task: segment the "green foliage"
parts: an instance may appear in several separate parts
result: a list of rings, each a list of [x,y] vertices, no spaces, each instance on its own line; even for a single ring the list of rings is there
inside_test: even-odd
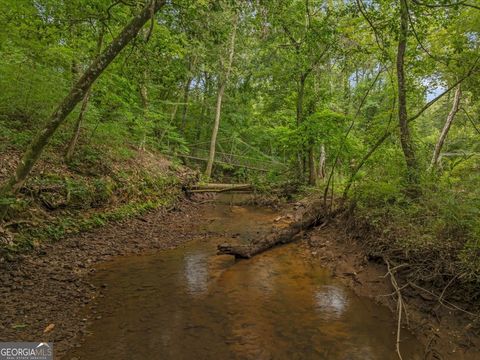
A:
[[[317,146],[323,143],[327,148],[329,153],[334,150],[338,150],[342,141],[342,136],[347,130],[348,125],[347,123],[348,119],[345,115],[326,109],[314,113],[306,118],[297,130],[300,146]]]
[[[11,203],[16,215],[40,201],[54,208],[68,207],[82,209],[109,205],[117,196],[132,199],[144,195],[149,200],[171,184],[163,177],[133,168],[138,149],[172,155],[204,153],[209,149],[218,91],[225,77],[233,20],[239,18],[232,68],[222,102],[219,138],[216,144],[217,160],[230,155],[249,164],[267,166],[267,173],[225,164],[215,166],[215,178],[254,183],[267,192],[278,184],[302,187],[309,175],[315,175],[324,148],[326,174],[332,171],[333,195],[352,185],[349,194],[361,213],[383,231],[401,233],[395,241],[409,248],[455,244],[456,261],[471,274],[480,274],[477,261],[479,230],[479,146],[480,80],[477,71],[469,72],[477,60],[480,43],[480,12],[468,6],[446,6],[440,1],[435,10],[413,3],[409,6],[410,20],[405,62],[408,116],[416,114],[431,98],[469,73],[462,85],[461,107],[445,140],[439,169],[428,170],[433,150],[452,106],[453,92],[439,100],[409,126],[418,163],[421,195],[416,199],[408,195],[406,160],[399,143],[396,66],[399,10],[398,2],[382,0],[363,2],[362,12],[354,2],[301,0],[248,2],[182,0],[168,3],[157,15],[151,35],[147,26],[93,84],[74,153],[67,166],[74,176],[48,170],[26,183],[22,191],[35,193],[35,198],[1,198],[0,203]],[[79,76],[94,59],[101,39],[104,49],[139,8],[140,2],[93,0],[50,0],[24,1],[4,0],[0,17],[0,153],[22,153]],[[60,158],[73,136],[80,109],[79,105],[51,140],[43,159]],[[72,226],[71,219],[48,230],[55,239]],[[318,179],[316,188],[307,188],[315,194],[326,186],[325,180]],[[5,165],[1,177],[10,175],[14,169]],[[378,148],[372,148],[384,134],[388,135]],[[90,221],[99,225],[105,220],[99,216]]]

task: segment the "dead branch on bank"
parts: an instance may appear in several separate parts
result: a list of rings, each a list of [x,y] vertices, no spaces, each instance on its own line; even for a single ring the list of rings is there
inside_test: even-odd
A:
[[[471,316],[475,318],[479,318],[480,314],[476,314],[466,310],[444,299],[443,298],[443,293],[442,296],[437,295],[431,291],[420,286],[412,282],[408,282],[408,284],[412,287],[422,291],[436,298],[440,304],[444,306],[446,308],[452,310],[457,310]]]
[[[401,290],[393,273],[393,271],[402,266],[398,266],[392,269],[389,261],[385,259],[385,261],[388,270],[385,276],[389,275],[391,283],[394,288],[395,292],[397,296],[397,305],[398,315],[397,326],[396,347],[396,351],[398,356],[400,360],[403,360],[401,353],[400,346],[400,341],[402,314],[404,310],[406,314],[406,309],[404,303],[401,292]]]

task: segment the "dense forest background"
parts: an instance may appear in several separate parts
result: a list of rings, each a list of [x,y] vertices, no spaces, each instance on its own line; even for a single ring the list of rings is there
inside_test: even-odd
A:
[[[332,206],[348,206],[393,249],[402,248],[410,257],[443,259],[436,272],[476,282],[480,279],[480,178],[479,174],[480,100],[480,5],[478,1],[414,0],[385,0],[195,1],[75,0],[2,0],[0,10],[0,144],[3,187],[1,192],[5,218],[12,219],[32,204],[24,196],[40,186],[65,184],[69,201],[83,203],[91,186],[74,177],[81,173],[96,176],[94,188],[102,199],[90,199],[93,206],[125,186],[121,164],[135,162],[139,152],[179,159],[201,170],[204,181],[210,178],[253,183],[266,191],[278,184],[317,194]],[[59,107],[71,90],[78,98],[73,111],[51,128]],[[139,27],[114,55],[111,45],[133,17]],[[61,165],[57,171],[42,171],[29,181],[30,169],[21,164],[37,164],[37,157]],[[113,55],[96,81],[77,87],[104,54]],[[142,185],[128,191],[155,194],[160,182],[142,177]],[[427,280],[432,268],[430,263],[419,269]],[[43,190],[43,201],[55,209],[55,199],[47,199]],[[231,166],[229,159],[241,159],[243,166]],[[36,142],[47,129],[52,130],[42,143]],[[106,181],[105,167],[116,173]],[[162,190],[170,182],[162,177]],[[192,158],[210,159],[208,164]]]

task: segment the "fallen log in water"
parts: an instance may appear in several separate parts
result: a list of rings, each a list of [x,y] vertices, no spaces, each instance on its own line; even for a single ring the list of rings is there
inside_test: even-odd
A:
[[[285,227],[273,229],[272,232],[253,240],[247,244],[232,244],[226,243],[218,245],[218,254],[222,254],[233,255],[237,258],[249,258],[266,250],[276,245],[288,243],[292,241],[305,230],[322,223],[327,219],[327,213],[321,205],[313,204],[309,206],[296,217],[297,219]]]
[[[208,183],[206,184],[196,184],[189,187],[188,191],[193,193],[202,192],[217,192],[238,191],[252,191],[254,187],[250,184],[234,184],[212,183]]]

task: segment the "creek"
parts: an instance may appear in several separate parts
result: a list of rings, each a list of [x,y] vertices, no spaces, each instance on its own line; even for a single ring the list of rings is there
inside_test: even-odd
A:
[[[83,342],[67,354],[66,359],[96,360],[105,359],[127,360],[138,359],[361,359],[395,359],[396,323],[394,314],[369,299],[359,297],[338,281],[309,253],[294,243],[272,249],[248,260],[235,261],[232,256],[216,256],[216,245],[233,237],[240,241],[246,241],[259,233],[269,231],[278,213],[265,208],[214,203],[202,214],[203,222],[198,224],[198,232],[211,234],[206,238],[193,240],[182,246],[152,255],[120,257],[99,267],[93,281],[99,286],[105,287],[102,297],[97,299],[96,313]],[[402,330],[402,353],[405,359],[423,359],[423,348],[407,330]]]

